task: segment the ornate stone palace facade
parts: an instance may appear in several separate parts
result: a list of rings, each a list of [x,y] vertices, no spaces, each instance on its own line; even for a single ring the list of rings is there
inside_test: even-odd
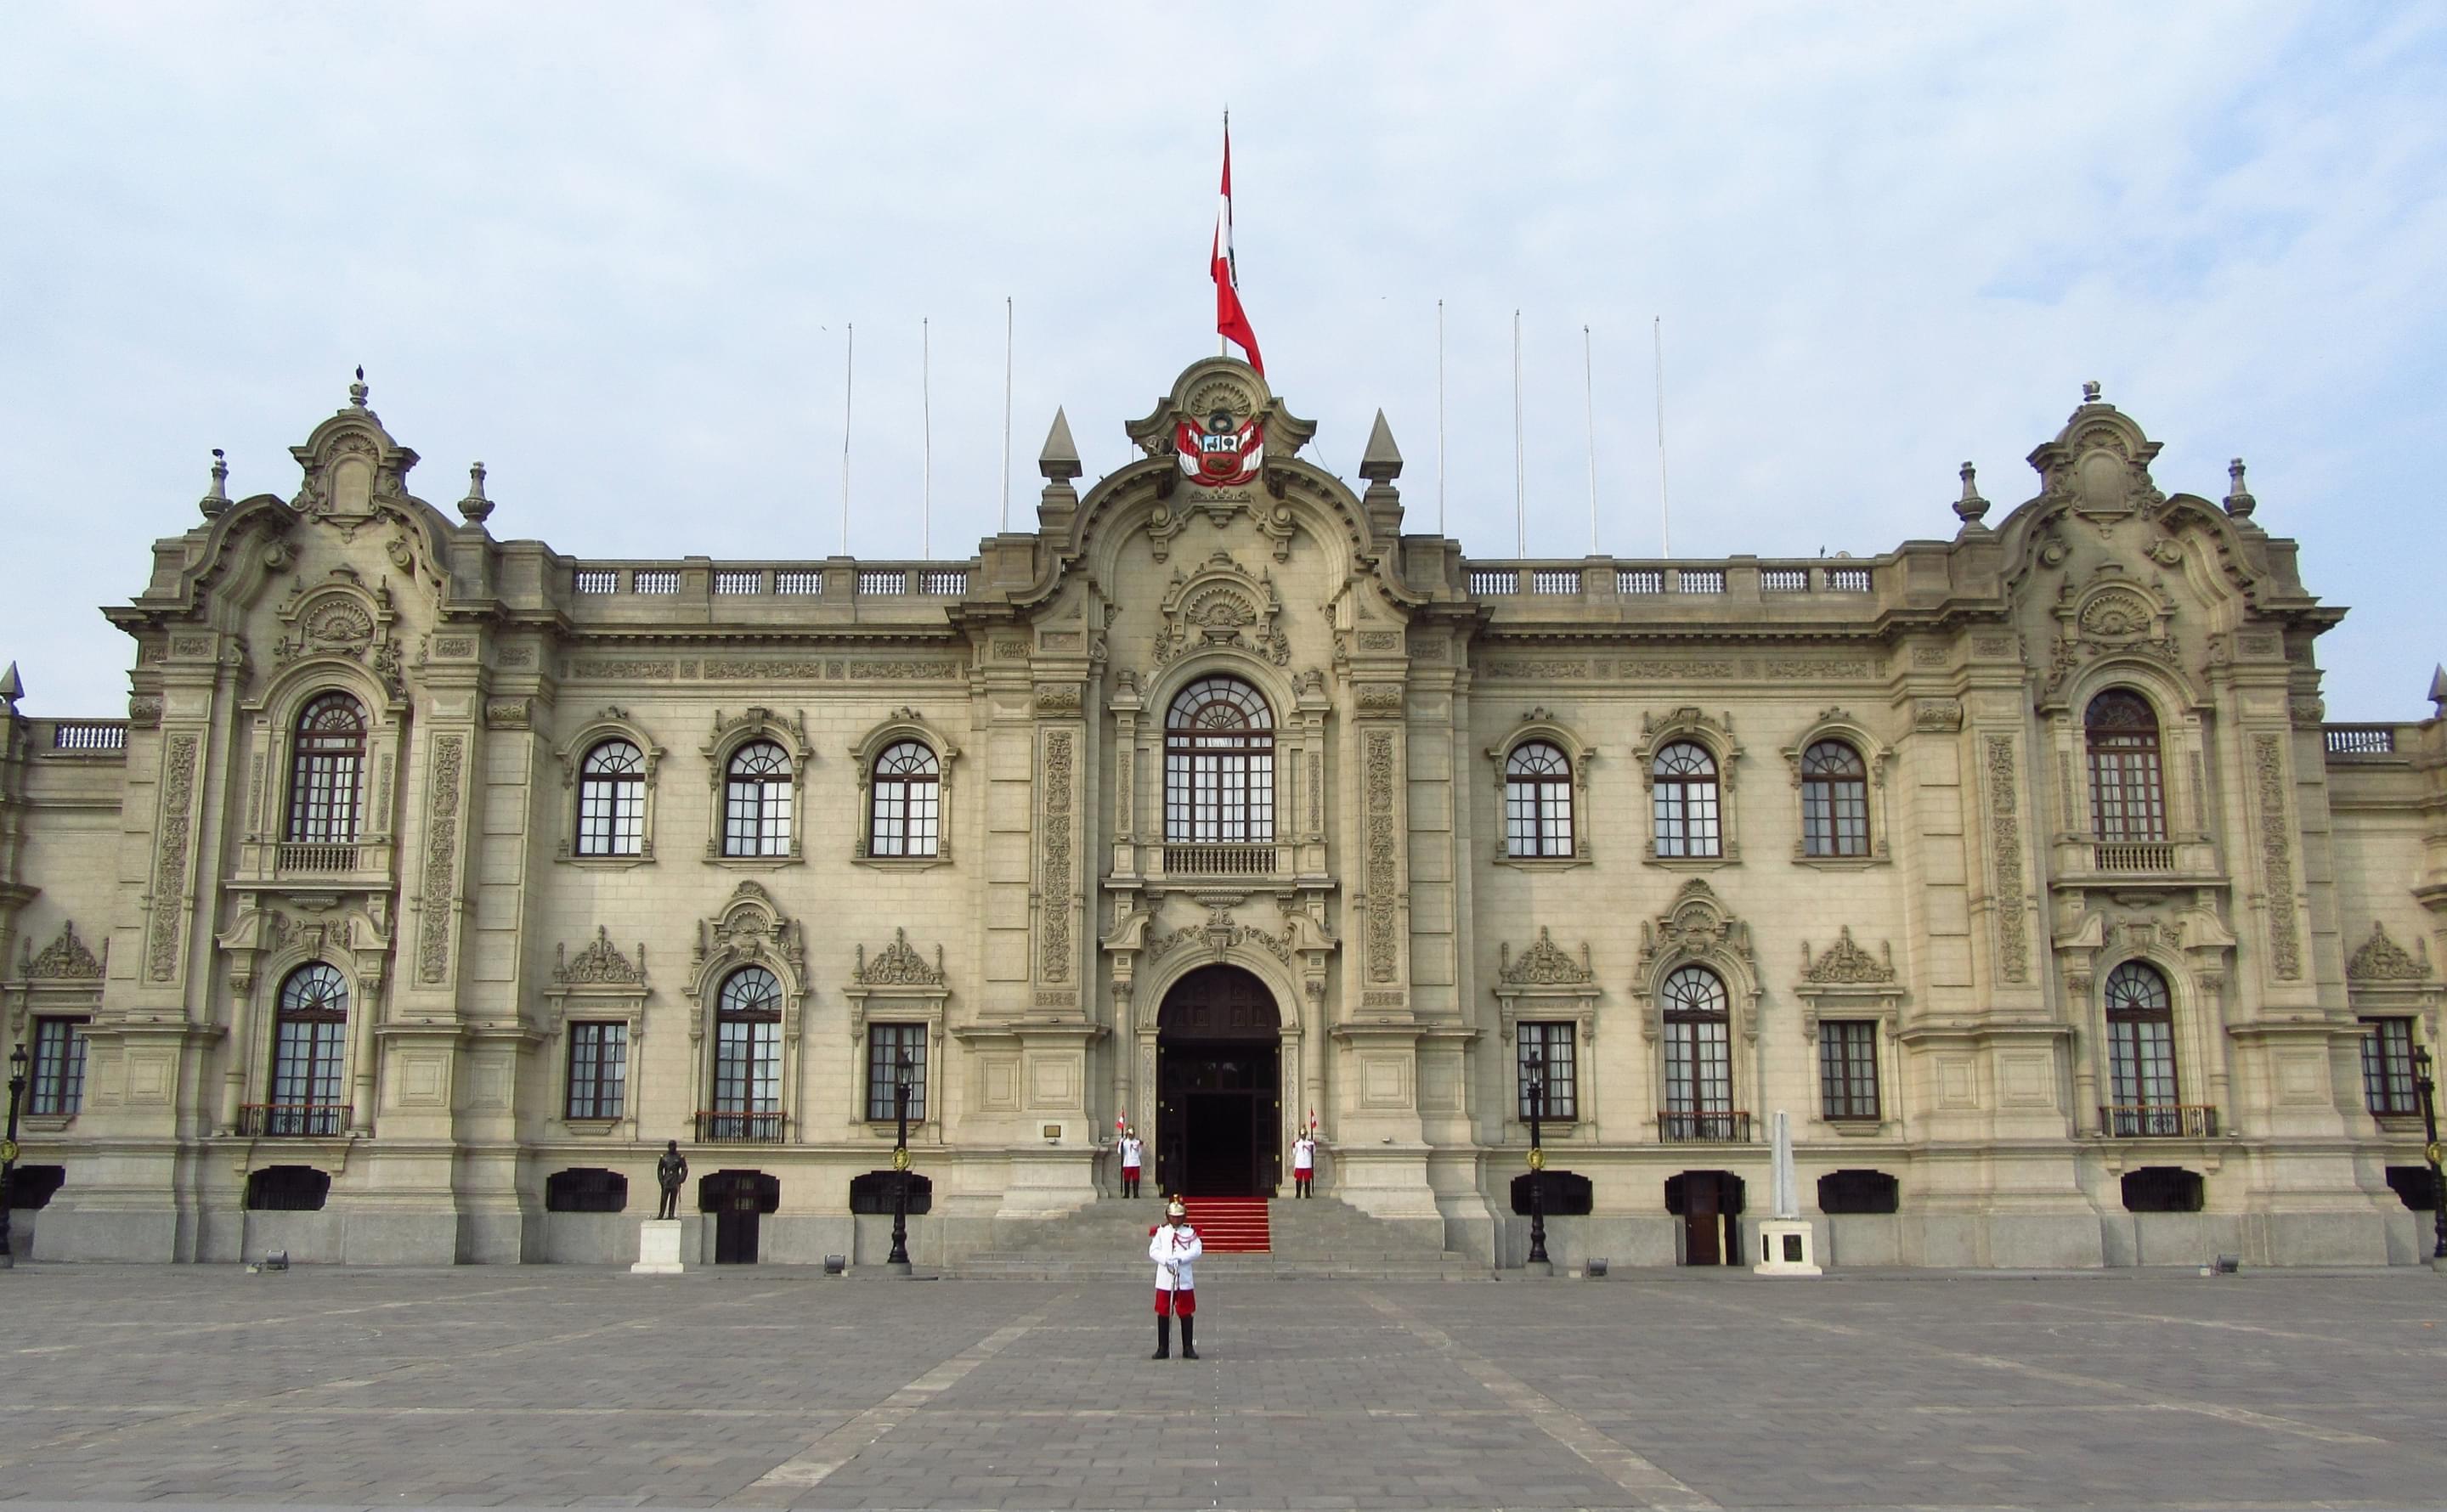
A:
[[[968,561],[594,561],[491,534],[480,466],[454,520],[408,492],[414,463],[355,390],[300,446],[294,497],[204,498],[200,524],[157,542],[143,592],[108,613],[136,647],[124,721],[8,717],[0,784],[0,1003],[34,1059],[19,1199],[38,1257],[507,1262],[631,1258],[666,1138],[692,1157],[702,1249],[868,1259],[904,1074],[927,1262],[1110,1198],[1116,1113],[1148,1134],[1155,1188],[1271,1193],[1294,1128],[1317,1121],[1323,1193],[1494,1263],[1518,1263],[1534,1068],[1559,1258],[1729,1259],[1766,1204],[1767,1114],[1791,1113],[1803,1202],[1834,1263],[2408,1262],[2427,1250],[2414,1049],[2435,1042],[2447,929],[2447,728],[2324,726],[2314,643],[2343,614],[2305,592],[2292,542],[2264,533],[2238,467],[2222,505],[2153,484],[2154,442],[2093,389],[2032,461],[2039,492],[1993,525],[1967,466],[1953,537],[1837,559],[1482,561],[1405,524],[1399,455],[1380,415],[1353,490],[1299,455],[1312,431],[1243,364],[1202,360],[1129,434],[1147,455],[1091,486],[1057,415],[1034,531],[995,536]]]

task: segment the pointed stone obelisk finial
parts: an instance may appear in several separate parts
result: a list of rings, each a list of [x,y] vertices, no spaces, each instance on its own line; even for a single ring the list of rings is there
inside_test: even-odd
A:
[[[2447,718],[2447,665],[2438,665],[2435,667],[2433,680],[2427,696],[2434,705],[2434,718]],[[10,673],[13,678],[14,668],[12,663]]]
[[[208,491],[199,501],[199,510],[205,519],[214,519],[226,512],[232,505],[225,490],[228,468],[222,448],[215,447],[212,451],[211,482]]]
[[[1403,470],[1403,459],[1394,440],[1384,411],[1378,408],[1358,468],[1361,478],[1373,483],[1385,483],[1398,478]]]
[[[16,662],[11,661],[4,672],[0,672],[0,712],[13,713],[15,705],[24,697],[24,689]]]
[[[484,493],[485,465],[480,461],[471,464],[469,491],[459,502],[458,507],[464,518],[472,525],[482,526],[496,507]]]
[[[1053,482],[1066,482],[1083,476],[1083,466],[1063,408],[1058,407],[1039,458],[1040,474]]]
[[[1986,530],[1982,520],[1991,504],[1978,491],[1976,484],[1976,470],[1973,463],[1966,461],[1961,466],[1962,493],[1953,507],[1965,531]]]
[[[367,408],[370,389],[365,380],[365,369],[361,364],[355,368],[354,380],[349,387],[350,402],[354,407]]]
[[[2248,519],[2256,510],[2256,499],[2247,490],[2245,478],[2246,466],[2243,459],[2238,457],[2231,460],[2229,465],[2230,489],[2223,503],[2226,510],[2232,518]]]

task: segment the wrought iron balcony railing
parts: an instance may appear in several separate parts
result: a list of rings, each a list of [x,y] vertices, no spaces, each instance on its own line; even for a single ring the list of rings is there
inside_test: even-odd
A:
[[[2165,1104],[2161,1105],[2106,1105],[2099,1108],[2102,1133],[2114,1138],[2215,1138],[2219,1130],[2219,1114],[2216,1106]]]
[[[352,1105],[269,1103],[242,1106],[241,1133],[251,1137],[340,1137],[347,1129]]]
[[[780,1143],[784,1142],[785,1114],[777,1111],[699,1110],[694,1117],[696,1142],[711,1143]]]
[[[1682,1111],[1665,1110],[1658,1114],[1660,1140],[1665,1143],[1748,1143],[1751,1139],[1751,1116],[1746,1110]]]

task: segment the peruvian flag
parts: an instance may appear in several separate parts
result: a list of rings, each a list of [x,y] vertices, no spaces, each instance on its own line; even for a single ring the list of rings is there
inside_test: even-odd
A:
[[[1224,129],[1224,142],[1219,215],[1210,258],[1211,274],[1216,286],[1218,332],[1244,349],[1250,366],[1262,376],[1264,371],[1262,360],[1252,330],[1242,304],[1237,286],[1237,266],[1233,249],[1231,165],[1227,117]]]

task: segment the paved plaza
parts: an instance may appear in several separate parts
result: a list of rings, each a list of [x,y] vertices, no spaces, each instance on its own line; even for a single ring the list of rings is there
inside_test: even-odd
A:
[[[2447,1282],[2425,1271],[2341,1275],[1844,1276],[1801,1282],[1685,1272],[1583,1282],[1399,1285],[1349,1281],[1204,1287],[1200,1361],[1156,1362],[1144,1286],[857,1280],[754,1268],[651,1279],[577,1268],[383,1271],[29,1266],[0,1278],[0,1500],[32,1503],[833,1507],[1288,1507],[2416,1506],[2447,1497]]]

